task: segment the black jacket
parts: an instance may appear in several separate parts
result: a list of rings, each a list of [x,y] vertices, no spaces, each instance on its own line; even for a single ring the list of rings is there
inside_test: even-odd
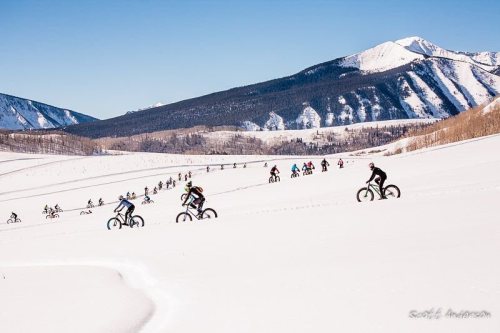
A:
[[[378,176],[382,178],[387,178],[387,177],[386,173],[379,168],[378,167],[374,167],[373,171],[372,169],[372,174],[368,182],[372,181],[376,176]]]

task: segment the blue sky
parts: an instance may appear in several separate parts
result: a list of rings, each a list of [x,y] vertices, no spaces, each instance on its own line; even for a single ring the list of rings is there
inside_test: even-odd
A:
[[[296,0],[234,1],[102,0],[63,1],[33,0],[0,0],[0,92],[27,98],[70,109],[104,119],[159,102],[169,103],[218,91],[290,75],[310,66],[363,50],[383,42],[418,35],[447,49],[467,51],[500,51],[500,1],[481,0],[449,1],[403,1],[370,1],[366,0],[344,1]]]

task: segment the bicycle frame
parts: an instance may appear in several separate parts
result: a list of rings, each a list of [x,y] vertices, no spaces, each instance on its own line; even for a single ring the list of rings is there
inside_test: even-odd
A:
[[[117,212],[117,214],[115,218],[116,218],[121,221],[119,222],[123,224],[128,224],[126,220],[125,222],[125,215],[120,212]],[[131,216],[130,215],[128,219],[130,220]]]
[[[382,193],[380,193],[380,189],[377,183],[376,185],[375,185],[370,182],[367,185],[367,189],[371,189],[370,188],[373,190],[379,195]]]

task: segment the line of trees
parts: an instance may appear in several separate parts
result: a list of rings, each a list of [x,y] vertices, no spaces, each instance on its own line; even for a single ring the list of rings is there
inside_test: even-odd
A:
[[[180,130],[179,134],[173,133],[162,135],[149,134],[119,139],[117,138],[97,141],[109,149],[117,150],[165,153],[202,154],[259,155],[263,154],[282,155],[320,155],[351,151],[383,145],[403,137],[410,131],[414,131],[429,125],[425,124],[403,124],[399,125],[370,127],[358,129],[346,129],[343,133],[331,132],[315,136],[312,142],[304,142],[302,138],[283,141],[269,144],[257,138],[236,132],[228,137],[219,137],[215,135],[204,135],[208,132],[204,129],[197,132],[190,132],[186,130]]]
[[[90,155],[102,153],[101,150],[97,144],[90,139],[55,131],[51,132],[36,131],[24,132],[0,131],[0,150],[23,153],[53,154],[74,155]]]
[[[407,152],[419,149],[461,141],[494,134],[500,133],[500,107],[497,103],[497,107],[485,114],[480,107],[469,110],[431,125],[425,128],[417,129],[412,129],[407,135],[413,137],[406,148]]]

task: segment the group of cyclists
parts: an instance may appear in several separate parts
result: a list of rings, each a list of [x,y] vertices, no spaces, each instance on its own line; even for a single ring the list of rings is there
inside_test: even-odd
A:
[[[384,193],[383,188],[387,175],[384,171],[377,167],[376,168],[373,162],[369,163],[369,167],[372,172],[370,179],[365,183],[369,184],[374,179],[379,187],[380,193],[380,199],[387,199]],[[308,162],[304,162],[302,168],[304,175],[312,174],[312,172],[315,168],[313,163],[310,161]],[[292,177],[298,176],[301,171],[295,162],[291,167]],[[276,181],[277,176],[280,172],[275,164],[270,171],[271,177]],[[322,172],[327,172],[330,165],[326,159],[321,160]],[[344,161],[340,158],[337,163],[340,169],[344,167]],[[267,167],[267,161],[264,165],[264,167]]]
[[[192,181],[187,181],[184,189],[187,194],[182,202],[182,206],[188,205],[192,208],[197,210],[198,214],[202,214],[204,204],[206,200],[203,194],[203,189],[199,186],[193,186]],[[367,183],[375,180],[380,190],[380,199],[387,199],[384,194],[383,187],[388,175],[372,162],[368,164],[372,173]],[[127,192],[126,197],[119,195],[119,203],[113,212],[119,212],[126,208],[125,221],[127,221],[135,209],[135,205],[129,201],[136,198],[135,192]],[[58,203],[53,208],[45,205],[43,213],[53,216],[58,212],[63,212]],[[311,174],[315,167],[312,161],[304,162],[302,169],[305,174]],[[164,182],[160,181],[153,189],[153,194],[157,194],[163,187]],[[327,171],[330,165],[326,159],[321,160],[322,172]],[[170,177],[165,183],[166,189],[169,189],[169,186],[175,187],[176,181]],[[280,172],[275,164],[270,171],[271,176],[275,178]],[[298,174],[300,170],[295,162],[291,167],[292,174]],[[144,195],[145,201],[151,200],[149,196],[149,189],[146,185]],[[337,164],[340,168],[344,168],[344,161],[340,158]],[[94,207],[92,200],[90,198],[86,208]],[[185,181],[192,176],[191,170],[184,177]],[[104,205],[103,199],[99,197],[98,206]],[[18,215],[13,212],[10,215],[16,220]],[[207,165],[207,173],[211,169]],[[177,176],[181,179],[181,173]],[[263,165],[267,167],[267,162]],[[237,167],[235,162],[233,167]],[[244,167],[247,167],[245,162]]]

